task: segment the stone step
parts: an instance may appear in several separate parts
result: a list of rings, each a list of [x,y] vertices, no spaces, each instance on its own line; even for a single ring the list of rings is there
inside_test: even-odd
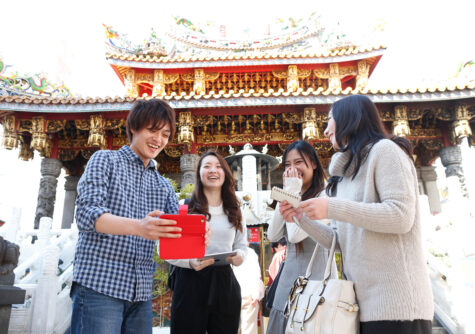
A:
[[[448,332],[442,327],[441,327],[436,326],[432,327],[432,334],[448,334]]]

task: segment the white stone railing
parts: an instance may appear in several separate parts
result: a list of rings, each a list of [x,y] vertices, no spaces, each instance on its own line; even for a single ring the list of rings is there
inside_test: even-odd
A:
[[[24,231],[19,231],[17,241],[21,246],[20,251],[28,256],[22,255],[20,264],[15,270],[15,286],[26,290],[25,304],[13,306],[10,320],[9,333],[63,333],[69,328],[72,304],[69,294],[72,281],[72,274],[74,254],[78,232],[75,224],[70,229],[51,231],[52,218],[45,217],[40,220],[40,230]],[[29,239],[30,236],[35,236],[39,239],[32,245]],[[61,264],[57,264],[61,258]]]
[[[434,309],[436,318],[444,327],[451,334],[459,333],[459,325],[456,320],[456,316],[454,313],[454,309],[452,301],[452,286],[450,270],[440,259],[429,252],[426,252],[426,258],[428,263],[430,278],[431,278],[432,288],[434,299]]]

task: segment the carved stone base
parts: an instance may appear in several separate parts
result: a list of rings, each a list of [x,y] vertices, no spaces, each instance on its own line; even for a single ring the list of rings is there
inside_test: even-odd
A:
[[[79,180],[79,176],[65,176],[66,181],[64,186],[65,188],[65,192],[63,213],[62,222],[61,228],[65,229],[66,228],[70,228],[72,223],[74,219],[75,205],[77,194],[77,184]]]
[[[439,213],[441,212],[441,205],[440,201],[439,192],[436,181],[437,179],[437,175],[435,171],[435,167],[431,166],[423,166],[419,167],[420,175],[425,193],[428,197],[429,202],[430,210],[432,214]]]
[[[187,184],[191,184],[195,183],[195,176],[197,165],[199,160],[199,156],[196,154],[185,154],[180,157],[180,168],[183,174],[182,176],[181,187],[183,188]]]
[[[36,230],[39,226],[39,222],[41,217],[53,217],[54,207],[56,195],[57,179],[61,172],[62,164],[60,160],[48,158],[43,158],[41,165],[41,170],[42,178],[40,181],[40,183],[37,206],[35,217],[34,227]]]
[[[457,176],[459,180],[460,184],[460,189],[464,197],[468,197],[468,191],[465,182],[465,178],[463,169],[461,165],[462,161],[462,156],[460,146],[451,146],[443,148],[440,152],[441,161],[445,169],[446,177],[448,178],[453,176]]]

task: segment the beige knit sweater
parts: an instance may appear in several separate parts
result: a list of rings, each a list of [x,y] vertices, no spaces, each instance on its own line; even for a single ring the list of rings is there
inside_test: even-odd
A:
[[[329,169],[331,175],[343,176],[342,181],[338,183],[336,196],[329,199],[328,215],[337,231],[344,261],[344,269],[348,279],[354,282],[357,297],[360,308],[360,320],[363,321],[432,319],[434,310],[432,292],[422,246],[418,194],[417,175],[413,164],[409,157],[392,141],[385,139],[374,145],[354,180],[349,176],[354,165],[343,175],[343,168],[349,157],[348,152],[334,154]],[[330,247],[332,234],[331,227],[311,220],[304,215],[301,221],[301,227],[315,240],[326,247]]]

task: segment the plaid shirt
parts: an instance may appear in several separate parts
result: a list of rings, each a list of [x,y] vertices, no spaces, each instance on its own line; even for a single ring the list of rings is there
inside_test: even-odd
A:
[[[73,281],[106,295],[128,301],[145,301],[151,299],[153,279],[153,253],[155,241],[150,241],[138,236],[128,235],[124,236],[99,233],[95,229],[95,222],[104,213],[135,219],[142,219],[151,211],[158,210],[173,214],[178,213],[178,201],[173,188],[169,182],[156,171],[155,161],[151,160],[146,168],[136,153],[128,146],[123,146],[119,151],[102,150],[95,152],[90,159],[78,185],[78,195],[76,205],[76,220],[79,231],[79,236],[76,248],[74,267]]]

